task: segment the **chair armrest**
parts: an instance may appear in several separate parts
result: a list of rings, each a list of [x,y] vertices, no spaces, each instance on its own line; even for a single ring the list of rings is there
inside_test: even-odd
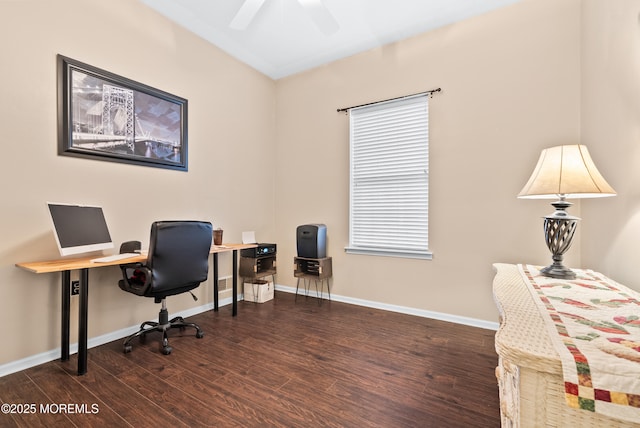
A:
[[[121,270],[123,275],[123,279],[119,281],[119,286],[122,290],[130,292],[137,295],[144,296],[151,285],[152,271],[141,263],[132,263],[130,264],[126,264],[120,265]]]

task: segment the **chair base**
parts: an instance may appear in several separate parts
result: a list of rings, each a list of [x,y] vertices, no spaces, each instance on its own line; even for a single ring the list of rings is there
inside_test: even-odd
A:
[[[165,355],[169,355],[172,351],[172,347],[168,343],[168,331],[171,329],[178,328],[182,330],[188,327],[195,328],[196,330],[196,338],[202,338],[204,333],[197,324],[193,323],[185,322],[184,318],[179,316],[168,321],[168,313],[164,299],[162,301],[162,308],[159,313],[159,322],[151,321],[146,321],[141,324],[140,330],[126,338],[123,343],[123,352],[128,353],[132,351],[132,346],[130,342],[137,337],[144,339],[148,333],[157,331],[163,334],[162,342],[160,351]]]

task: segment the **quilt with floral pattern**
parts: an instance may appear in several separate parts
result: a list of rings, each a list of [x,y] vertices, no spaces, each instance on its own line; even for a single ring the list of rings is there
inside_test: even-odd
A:
[[[541,276],[538,266],[518,265],[521,274],[542,314],[553,342],[562,362],[566,399],[569,406],[606,415],[624,420],[640,422],[640,294],[594,271],[573,269],[577,276],[575,280],[562,280]]]

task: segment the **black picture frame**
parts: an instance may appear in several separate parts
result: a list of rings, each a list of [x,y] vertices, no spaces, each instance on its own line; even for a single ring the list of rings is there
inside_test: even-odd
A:
[[[188,103],[185,99],[58,54],[57,59],[58,77],[58,154],[63,155],[184,171],[188,171],[188,153],[187,120]]]

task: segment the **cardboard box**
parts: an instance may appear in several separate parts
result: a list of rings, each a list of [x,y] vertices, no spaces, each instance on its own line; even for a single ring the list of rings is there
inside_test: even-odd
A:
[[[274,283],[271,281],[256,279],[249,282],[244,282],[244,301],[248,301],[252,302],[261,303],[274,299]]]

